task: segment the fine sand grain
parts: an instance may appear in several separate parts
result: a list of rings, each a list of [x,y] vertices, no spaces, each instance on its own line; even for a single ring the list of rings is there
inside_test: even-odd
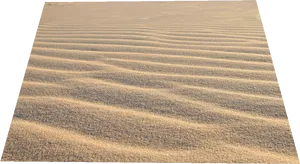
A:
[[[237,1],[233,2],[150,2],[46,3],[38,29],[4,151],[1,161],[51,161],[116,162],[166,162],[271,163],[299,163],[288,121],[257,6],[255,1]]]

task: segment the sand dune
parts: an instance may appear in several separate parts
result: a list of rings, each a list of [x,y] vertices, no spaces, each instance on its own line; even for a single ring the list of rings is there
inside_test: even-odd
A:
[[[57,161],[132,162],[199,162],[238,163],[299,163],[298,158],[268,47],[255,1],[234,2],[142,2],[110,3],[46,3],[38,29],[6,144],[2,157],[2,161]]]

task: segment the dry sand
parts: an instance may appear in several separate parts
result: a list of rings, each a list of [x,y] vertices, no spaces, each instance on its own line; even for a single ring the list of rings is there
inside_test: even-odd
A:
[[[43,12],[9,133],[2,159],[4,161],[78,161],[117,162],[206,162],[239,163],[246,162],[257,163],[299,163],[293,140],[259,14],[255,1],[235,2],[169,2],[83,3],[46,3]]]

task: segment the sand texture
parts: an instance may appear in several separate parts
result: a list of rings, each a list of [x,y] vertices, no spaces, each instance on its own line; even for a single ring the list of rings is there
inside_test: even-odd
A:
[[[255,1],[215,2],[151,2],[45,3],[42,15],[34,43],[1,161],[45,161],[152,162],[261,163],[299,163],[298,158],[266,39],[257,6]]]

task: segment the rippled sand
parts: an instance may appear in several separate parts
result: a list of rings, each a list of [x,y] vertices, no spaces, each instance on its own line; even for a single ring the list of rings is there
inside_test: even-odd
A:
[[[122,2],[99,3],[46,3],[43,11],[13,119],[2,159],[4,161],[60,161],[133,162],[214,162],[229,163],[233,162],[268,163],[299,163],[289,125],[257,6],[255,1],[234,2]]]

